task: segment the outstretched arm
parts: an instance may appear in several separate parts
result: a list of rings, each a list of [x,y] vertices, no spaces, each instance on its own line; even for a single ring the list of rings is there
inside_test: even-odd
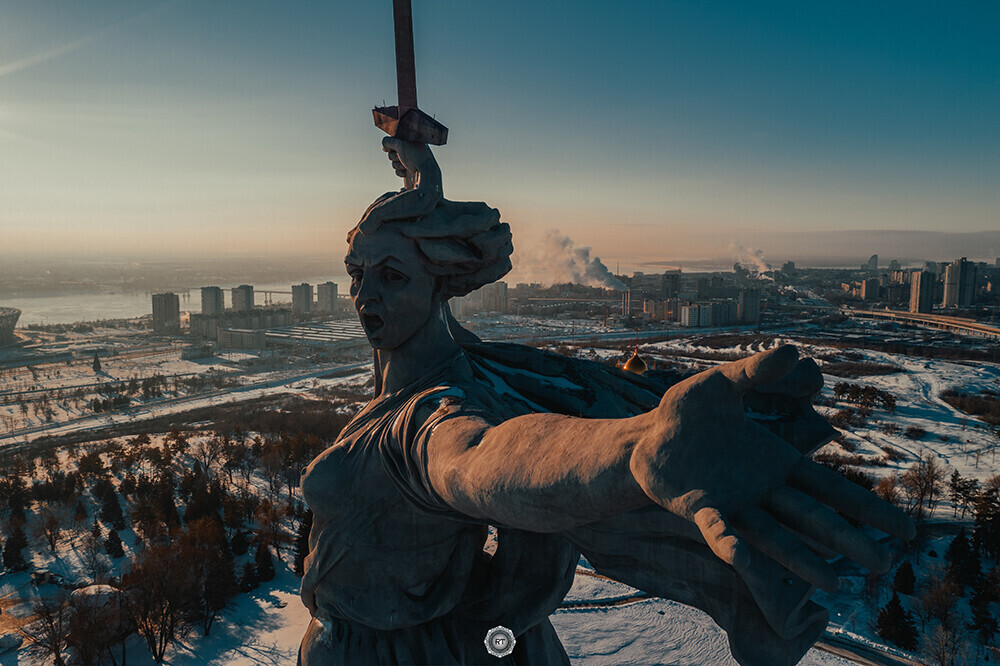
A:
[[[741,395],[752,388],[782,379],[796,363],[796,349],[787,346],[701,373],[669,389],[656,410],[628,419],[582,419],[556,414],[528,414],[491,427],[480,419],[460,417],[442,421],[433,431],[428,442],[428,478],[435,491],[452,507],[471,516],[533,531],[560,531],[654,502],[695,524],[716,555],[739,570],[747,566],[751,546],[818,587],[835,591],[838,579],[830,566],[803,543],[800,533],[873,569],[882,571],[889,565],[886,549],[839,516],[838,511],[903,538],[912,538],[913,526],[905,514],[833,472],[818,465],[744,415]]]

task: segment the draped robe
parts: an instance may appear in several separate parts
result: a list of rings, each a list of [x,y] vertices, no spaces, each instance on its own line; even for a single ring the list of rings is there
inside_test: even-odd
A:
[[[428,478],[427,443],[434,426],[450,418],[469,417],[496,424],[522,414],[547,411],[592,418],[623,418],[655,408],[666,386],[595,363],[516,345],[465,340],[462,351],[401,392],[374,399],[345,428],[337,442],[310,464],[303,478],[303,495],[315,514],[301,595],[314,616],[300,649],[300,664],[367,663],[473,663],[540,664],[569,663],[548,618],[570,588],[581,553],[601,573],[647,592],[704,609],[727,633],[733,656],[743,665],[778,666],[795,663],[821,635],[828,621],[827,611],[808,600],[815,588],[759,553],[742,575],[716,557],[691,523],[653,505],[556,533],[536,533],[497,524],[497,547],[492,557],[483,549],[487,526],[450,508],[435,491]],[[809,408],[792,400],[792,407],[774,417],[770,427],[805,453],[828,438],[830,428]],[[488,655],[482,639],[497,624],[511,629],[517,640],[513,654],[499,661]],[[776,405],[764,392],[748,400],[761,410]]]

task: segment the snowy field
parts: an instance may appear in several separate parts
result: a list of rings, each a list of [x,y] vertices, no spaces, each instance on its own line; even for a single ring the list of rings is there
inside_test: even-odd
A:
[[[967,392],[1000,391],[1000,366],[910,357],[867,351],[851,355],[853,361],[899,366],[901,373],[853,378],[827,376],[819,410],[829,416],[851,406],[835,399],[834,387],[839,381],[871,386],[892,394],[898,400],[894,411],[874,407],[863,425],[846,428],[840,443],[829,443],[820,453],[861,456],[878,462],[862,469],[880,479],[902,473],[923,458],[933,457],[944,469],[946,478],[954,472],[984,482],[997,474],[995,435],[974,418],[956,410],[939,397],[942,391],[955,387]],[[597,578],[581,568],[566,602],[598,602],[585,608],[561,608],[551,618],[574,664],[732,664],[724,634],[703,613],[663,599],[630,599],[637,592],[622,584]],[[236,596],[222,614],[208,639],[193,631],[167,652],[167,664],[292,664],[309,615],[297,596],[298,579],[291,571],[291,555],[287,554],[277,563],[277,577],[252,592]],[[283,393],[318,399],[346,386],[355,390],[368,380],[370,365],[357,363],[349,376],[330,378],[330,369],[265,372],[250,384],[182,401],[156,400],[128,413],[94,416],[89,421],[67,410],[64,416],[72,422],[45,427],[46,435],[102,426],[113,420],[130,421],[238,399]],[[864,584],[864,572],[849,562],[836,562],[843,581],[838,594],[817,593],[816,600],[831,610],[830,632],[900,655],[900,651],[883,647],[872,627],[873,611],[887,602],[889,592],[883,589],[874,604],[862,604],[859,593]],[[712,355],[742,355],[794,339],[784,338],[757,345],[740,344],[725,348],[703,346],[697,337],[685,337],[639,347],[647,361],[697,369],[715,365]],[[82,578],[75,542],[68,538],[54,555],[35,535],[30,535],[33,566],[75,578]],[[6,631],[24,607],[12,607],[4,600],[44,593],[48,585],[36,589],[25,573],[0,573],[0,630]],[[922,543],[918,579],[939,566],[951,534],[944,528]],[[844,352],[823,346],[800,345],[801,353],[819,358],[821,365],[836,362]],[[128,663],[144,666],[153,662],[141,639],[133,637],[128,644]],[[956,508],[944,497],[928,516],[928,524],[947,526]],[[623,346],[578,349],[579,355],[603,360],[627,357]],[[159,367],[162,373],[185,373],[198,364],[165,355]],[[815,648],[801,662],[805,664],[843,664],[847,661]],[[22,649],[0,654],[0,664],[38,664]],[[111,360],[104,372],[126,376],[128,367]],[[74,368],[73,382],[84,379],[91,370]],[[926,432],[916,439],[904,434],[913,425]],[[914,600],[903,595],[904,606],[912,608]],[[132,544],[124,531],[123,540],[127,552]],[[54,382],[67,379],[63,376],[39,379]],[[28,382],[28,378],[8,376],[8,380]],[[214,371],[232,371],[228,363]],[[203,363],[195,371],[207,371]]]
[[[729,656],[725,634],[704,614],[692,608],[661,599],[648,599],[625,605],[558,611],[550,618],[573,663],[586,666],[674,664],[688,666],[735,666],[736,662]],[[310,618],[298,595],[298,578],[285,565],[270,584],[248,594],[239,595],[214,628],[210,637],[204,639],[196,632],[190,634],[169,654],[165,663],[174,666],[230,665],[237,666],[292,666],[295,662],[299,643]],[[616,589],[592,585],[593,578],[581,573],[567,598],[576,601],[595,601],[637,592],[618,583],[612,584]],[[806,666],[844,665],[851,662],[814,648],[800,663]],[[154,662],[140,641],[133,638],[127,650],[127,662],[136,666],[154,666]],[[41,662],[30,658],[21,651],[0,655],[2,666],[38,666]],[[6,584],[0,593],[6,593]]]

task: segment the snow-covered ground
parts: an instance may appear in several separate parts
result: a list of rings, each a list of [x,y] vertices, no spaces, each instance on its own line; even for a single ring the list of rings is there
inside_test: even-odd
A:
[[[971,392],[1000,389],[1000,366],[928,359],[865,351],[859,361],[900,366],[904,372],[851,379],[827,376],[820,410],[830,415],[849,404],[834,404],[833,385],[842,381],[876,387],[898,398],[894,413],[876,407],[863,426],[845,430],[844,439],[854,449],[851,453],[884,460],[886,447],[898,451],[903,458],[863,469],[879,478],[903,471],[928,454],[944,466],[946,477],[956,470],[963,476],[985,481],[999,471],[993,460],[997,439],[974,419],[954,409],[938,397],[943,390],[954,387]],[[636,593],[630,587],[580,572],[566,602],[607,601],[606,605],[559,609],[551,618],[574,664],[732,664],[724,634],[701,612],[663,599],[640,599],[614,605]],[[298,642],[309,618],[297,595],[298,579],[291,573],[289,563],[277,562],[278,576],[251,593],[238,595],[206,639],[194,632],[168,653],[168,664],[294,664]],[[276,392],[295,393],[308,397],[368,379],[368,367],[357,363],[355,376],[322,379],[331,369],[277,373],[257,377],[254,384],[174,403],[165,399],[110,419],[132,420]],[[839,565],[845,581],[839,594],[818,594],[816,599],[831,610],[831,630],[877,646],[881,643],[870,627],[872,614],[857,597],[863,582],[863,572],[846,562]],[[738,344],[728,348],[711,348],[699,344],[697,337],[687,337],[641,346],[640,353],[647,358],[702,367],[716,363],[709,358],[685,359],[685,354],[743,354],[761,351],[761,345]],[[0,574],[0,599],[30,585],[25,574]],[[89,421],[53,426],[46,434],[105,426],[110,418],[102,414]],[[129,645],[129,664],[153,664],[146,648],[135,638]],[[814,648],[801,663],[814,665],[847,663],[840,658]],[[622,356],[622,348],[592,347],[579,351],[584,356],[603,360]],[[60,572],[60,559],[40,550],[36,555],[36,566]],[[33,663],[23,650],[0,655],[0,663],[22,666]],[[803,354],[829,359],[843,352],[829,347],[804,345]],[[930,519],[943,521],[951,518],[953,507],[942,500]],[[924,550],[943,554],[949,540],[943,536],[926,542]],[[162,372],[185,372],[188,361],[165,360]],[[915,424],[928,432],[920,441],[907,438],[904,429]],[[832,443],[824,451],[848,454],[840,444]],[[928,569],[917,567],[918,580]],[[795,340],[784,338],[773,343]]]
[[[692,608],[663,599],[646,599],[625,605],[559,610],[550,618],[573,663],[584,666],[671,664],[681,666],[736,666],[729,653],[725,635],[705,614]],[[196,631],[188,635],[169,651],[165,663],[175,666],[261,666],[292,666],[295,662],[299,643],[310,618],[298,595],[299,580],[286,564],[279,564],[278,577],[250,593],[238,595],[213,628],[210,637],[203,637]],[[596,586],[583,568],[567,598],[576,601],[608,599],[620,593],[631,595],[637,591],[617,583]],[[152,658],[140,639],[132,637],[127,649],[128,663],[137,666],[155,666]],[[819,649],[812,649],[800,663],[806,666],[830,666],[851,663]],[[22,651],[0,655],[0,666],[39,666],[39,662]]]

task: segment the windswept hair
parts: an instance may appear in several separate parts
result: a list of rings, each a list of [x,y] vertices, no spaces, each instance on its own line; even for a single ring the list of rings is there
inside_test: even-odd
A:
[[[463,296],[502,277],[511,270],[512,238],[509,225],[500,221],[500,212],[482,202],[454,202],[441,198],[431,212],[419,218],[386,222],[380,226],[390,228],[413,240],[425,262],[428,272],[441,278],[444,299]],[[358,226],[348,234],[348,244],[352,244],[357,234],[367,235],[378,232],[362,232]]]

